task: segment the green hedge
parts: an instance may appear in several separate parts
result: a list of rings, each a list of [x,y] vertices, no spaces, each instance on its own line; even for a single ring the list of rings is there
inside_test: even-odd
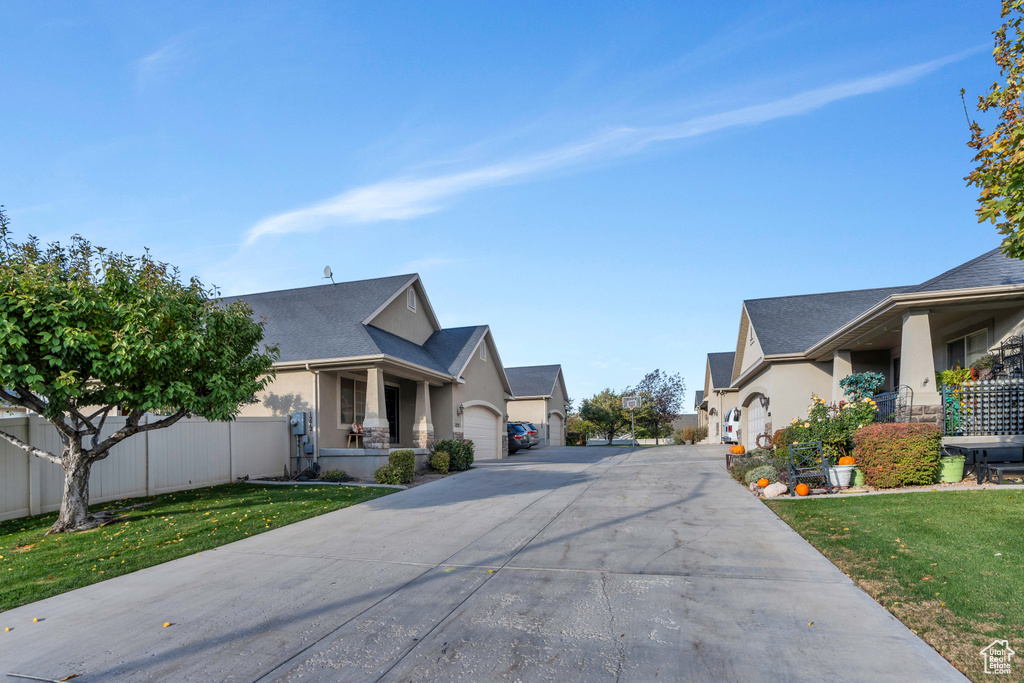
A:
[[[445,451],[434,451],[428,459],[428,467],[441,474],[446,474],[449,472],[450,464],[450,455]]]
[[[434,448],[434,452],[443,451],[449,453],[449,469],[452,471],[459,471],[468,470],[472,464],[474,459],[473,448],[472,442],[464,439],[456,439],[452,440],[444,440],[437,443]]]
[[[406,449],[393,452],[389,454],[389,465],[399,469],[401,476],[401,484],[412,483],[415,473],[415,454],[413,450]]]
[[[381,484],[400,485],[402,482],[402,470],[394,465],[389,464],[380,467],[376,470],[374,475],[376,483]]]
[[[779,479],[779,471],[774,465],[770,464],[756,466],[750,469],[745,474],[745,482],[748,486],[762,479],[766,479],[771,483],[776,483]]]
[[[890,488],[912,485],[925,485],[935,483],[940,467],[942,433],[936,425],[919,423],[895,423],[891,424],[872,424],[857,430],[855,434],[855,450],[857,465],[863,474],[867,484],[879,488]]]

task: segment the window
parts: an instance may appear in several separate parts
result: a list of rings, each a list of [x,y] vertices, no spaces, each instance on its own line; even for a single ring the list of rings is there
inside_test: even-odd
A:
[[[365,418],[366,396],[366,382],[360,381],[354,381],[355,423],[362,424]]]
[[[480,357],[481,361],[485,361],[485,363],[487,359],[486,352],[486,343],[482,341],[480,348]]]
[[[407,293],[407,305],[409,309],[414,312],[416,311],[416,293],[414,287],[410,287]]]
[[[987,330],[981,330],[954,340],[947,343],[947,368],[950,369],[970,367],[976,361],[988,353]]]

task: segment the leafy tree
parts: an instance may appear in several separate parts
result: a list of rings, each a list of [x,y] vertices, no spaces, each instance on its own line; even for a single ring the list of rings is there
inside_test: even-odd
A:
[[[685,393],[685,382],[679,374],[670,375],[657,369],[646,375],[637,386],[626,390],[625,395],[635,394],[641,397],[641,408],[636,414],[637,423],[643,425],[646,432],[654,436],[656,440],[663,434],[670,433],[669,423],[681,412]]]
[[[8,218],[0,205],[0,400],[40,413],[55,426],[62,446],[60,455],[34,446],[0,430],[0,437],[32,455],[62,466],[65,476],[60,513],[50,532],[61,532],[88,528],[97,522],[88,513],[89,478],[92,465],[108,456],[112,447],[135,434],[171,426],[190,413],[212,420],[230,420],[269,383],[277,348],[260,349],[264,325],[251,319],[251,309],[242,302],[220,307],[199,280],[182,281],[177,270],[146,255],[138,259],[96,247],[78,235],[66,247],[54,242],[43,249],[35,237],[20,244],[11,241]],[[117,409],[127,418],[117,431],[103,431],[105,420]]]
[[[1024,260],[1024,153],[1024,110],[1021,103],[1024,90],[1024,34],[1022,30],[1024,0],[1003,0],[1001,16],[1006,21],[994,32],[995,40],[994,58],[1004,82],[994,82],[986,95],[978,97],[977,111],[982,112],[999,111],[999,122],[987,135],[979,124],[968,116],[971,133],[970,147],[975,150],[976,167],[964,180],[981,190],[976,211],[979,222],[990,220],[1004,237],[1001,247],[1005,255]]]
[[[622,395],[609,388],[590,398],[583,400],[579,413],[580,418],[594,425],[598,432],[607,435],[609,445],[613,441],[616,434],[624,427],[630,424],[630,412],[622,408]]]

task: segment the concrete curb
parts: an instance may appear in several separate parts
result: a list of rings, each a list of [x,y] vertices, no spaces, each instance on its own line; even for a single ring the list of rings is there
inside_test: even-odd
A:
[[[243,483],[264,485],[285,486],[317,485],[322,486],[346,486],[366,488],[386,488],[400,490],[407,490],[408,487],[400,485],[390,485],[371,483],[336,482],[316,481],[293,481],[287,482],[263,480],[249,480]]]

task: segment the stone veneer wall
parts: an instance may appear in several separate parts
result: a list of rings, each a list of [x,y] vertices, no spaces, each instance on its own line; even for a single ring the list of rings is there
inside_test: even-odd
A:
[[[942,417],[942,407],[939,405],[913,405],[911,409],[910,422],[921,423],[940,424]]]
[[[435,443],[434,433],[433,429],[424,429],[420,427],[414,427],[413,432],[413,447],[431,449]]]
[[[507,457],[509,454],[509,448],[507,431],[502,437],[502,448],[501,457]]]
[[[364,437],[364,448],[371,449],[388,449],[390,446],[390,430],[386,427],[382,428],[365,428]]]

